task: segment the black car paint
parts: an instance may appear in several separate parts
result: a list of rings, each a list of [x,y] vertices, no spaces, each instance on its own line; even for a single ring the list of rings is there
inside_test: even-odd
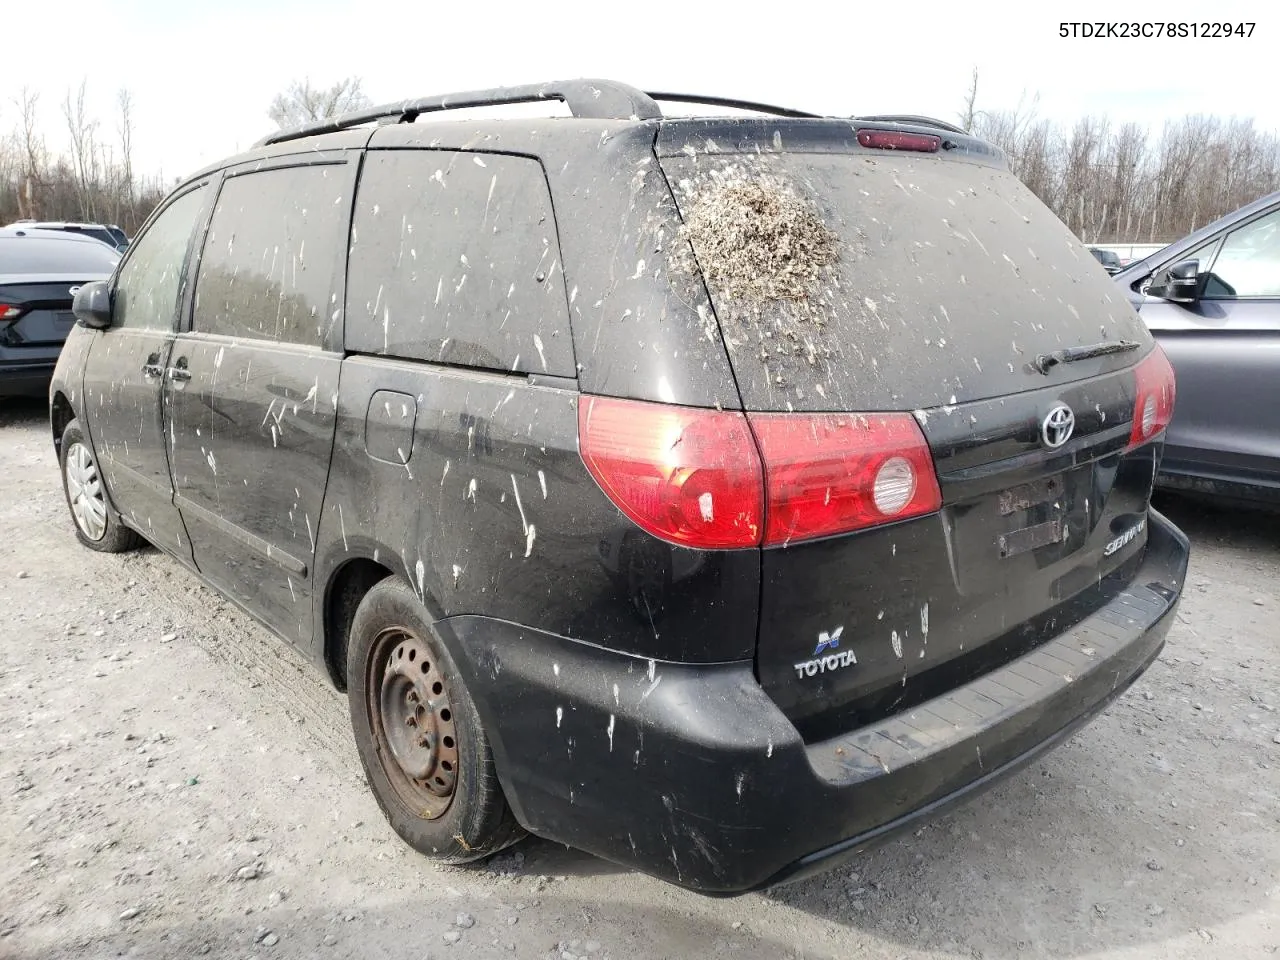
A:
[[[907,704],[945,691],[961,674],[991,667],[993,643],[1010,656],[1011,632],[1022,633],[1024,649],[1052,635],[1049,612],[1040,628],[1035,620],[1094,585],[1142,548],[1138,542],[1104,557],[1108,542],[1142,522],[1154,473],[1155,451],[1148,447],[1126,454],[1134,399],[1131,376],[1114,374],[1018,396],[1018,402],[985,401],[919,416],[933,452],[945,503],[941,512],[841,537],[765,550],[758,665],[761,684],[808,738],[878,720]],[[795,637],[828,634],[842,630],[840,649],[856,653],[856,667],[801,678],[794,666],[817,651],[797,650]],[[1039,434],[1043,415],[1060,399],[1079,412],[1073,440],[1057,451],[1044,450]],[[992,544],[1025,529],[1053,523],[1064,525],[1061,540],[1031,551],[996,559]]]
[[[916,412],[937,456],[947,507],[932,517],[782,550],[697,551],[668,545],[639,530],[604,496],[579,457],[577,408],[583,393],[741,410],[742,404],[709,296],[668,276],[666,250],[677,241],[678,209],[654,150],[663,125],[650,122],[574,121],[560,123],[398,124],[271,146],[197,174],[215,193],[225,171],[346,153],[353,167],[368,149],[498,153],[538,159],[550,189],[554,215],[563,281],[555,285],[572,332],[573,368],[544,373],[499,357],[499,369],[391,357],[390,321],[382,348],[357,331],[382,318],[367,297],[335,300],[343,341],[304,371],[293,348],[228,343],[190,329],[196,275],[212,197],[194,229],[177,327],[146,347],[111,348],[118,363],[91,376],[79,365],[128,331],[76,329],[54,387],[54,411],[82,416],[104,461],[120,456],[127,423],[140,424],[154,460],[173,477],[162,536],[163,483],[148,511],[134,508],[141,486],[111,490],[125,519],[344,682],[342,636],[353,588],[385,574],[412,584],[462,671],[495,745],[499,776],[516,816],[528,829],[705,892],[730,893],[767,883],[831,847],[853,844],[1028,753],[1106,704],[1158,651],[1185,567],[1186,541],[1156,516],[1105,571],[1099,549],[1142,517],[1158,444],[1122,454],[1132,409],[1122,361],[1043,379],[1035,396],[991,397]],[[858,577],[894,614],[919,625],[922,579],[951,586],[931,603],[933,657],[929,668],[957,658],[965,641],[998,653],[960,671],[918,672],[930,700],[921,704],[914,677],[896,674],[914,709],[942,709],[999,670],[1017,687],[1000,719],[974,709],[931,733],[946,755],[913,761],[889,783],[890,765],[820,775],[829,752],[854,757],[860,733],[874,737],[911,717],[880,701],[851,732],[848,713],[893,687],[883,650],[868,681],[799,694],[780,680],[834,621]],[[990,588],[1002,567],[991,560],[991,496],[1017,482],[1032,483],[1063,476],[1065,508],[1040,491],[1007,526],[1049,515],[1078,519],[1088,546],[1069,558],[1056,546],[1012,560],[1035,584],[1026,606],[1052,606],[1010,641],[1017,623],[968,594]],[[1040,677],[1044,697],[1015,678],[1023,661],[1132,612],[1137,581],[1157,585],[1165,607],[1139,610],[1085,682]],[[1077,442],[1048,459],[1034,441],[1044,406],[1056,389],[1086,409]],[[529,313],[555,324],[549,270],[527,290]],[[154,354],[165,373],[162,390],[140,372]],[[787,585],[811,609],[785,611]],[[849,643],[891,645],[849,629]],[[758,123],[740,127],[744,142],[756,142]],[[125,258],[146,244],[145,226]]]
[[[0,396],[46,395],[59,354],[75,323],[71,309],[74,291],[81,285],[103,279],[111,273],[112,257],[101,255],[100,245],[91,240],[54,234],[45,235],[19,228],[0,230],[0,303],[17,306],[25,311],[13,322],[0,321]],[[8,253],[15,244],[38,244],[45,250],[35,271],[10,260]]]
[[[1174,617],[1186,569],[1188,543],[1180,532],[1153,510],[1147,547],[1118,582],[1104,581],[1059,611],[1069,626],[1043,645],[893,718],[818,741],[806,742],[755,679],[749,661],[702,667],[644,659],[473,615],[441,622],[471,686],[492,691],[479,705],[518,817],[535,832],[707,894],[735,894],[799,876],[849,856],[1012,770],[1062,739],[1125,690],[1158,654]]]
[[[1167,354],[1177,374],[1177,403],[1157,481],[1160,487],[1273,506],[1280,505],[1280,412],[1275,385],[1280,376],[1280,297],[1248,299],[1203,299],[1183,305],[1144,294],[1144,287],[1156,273],[1215,243],[1216,239],[1256,219],[1280,211],[1280,192],[1266,196],[1125,268],[1114,278]]]

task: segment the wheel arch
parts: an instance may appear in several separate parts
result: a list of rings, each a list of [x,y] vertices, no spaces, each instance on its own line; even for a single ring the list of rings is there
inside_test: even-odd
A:
[[[63,390],[56,390],[53,395],[50,402],[50,421],[53,437],[54,447],[60,461],[62,452],[61,447],[62,437],[68,424],[77,417],[74,407]]]
[[[323,664],[337,690],[346,691],[346,656],[356,609],[373,586],[389,578],[401,580],[417,594],[430,619],[434,621],[443,618],[442,609],[432,596],[418,589],[409,571],[400,565],[398,555],[390,549],[366,542],[359,545],[358,552],[349,552],[335,560],[325,581],[321,612]],[[390,557],[394,566],[382,561]]]

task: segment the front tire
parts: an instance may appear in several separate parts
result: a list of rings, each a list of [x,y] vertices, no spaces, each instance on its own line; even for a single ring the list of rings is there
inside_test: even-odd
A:
[[[355,739],[367,780],[392,829],[415,850],[444,863],[464,863],[488,857],[524,835],[511,813],[498,782],[491,749],[472,700],[449,653],[433,629],[428,614],[409,587],[396,579],[386,579],[374,586],[361,601],[352,624],[347,660],[347,689]]]
[[[111,504],[92,448],[77,420],[73,419],[64,430],[60,446],[60,466],[65,496],[73,521],[77,538],[82,545],[99,552],[116,553],[134,549],[142,543],[141,536],[123,524]]]

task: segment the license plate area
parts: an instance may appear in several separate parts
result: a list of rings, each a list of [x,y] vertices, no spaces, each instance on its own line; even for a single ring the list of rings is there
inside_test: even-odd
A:
[[[1064,538],[1064,525],[1062,519],[1055,519],[1000,535],[997,539],[998,554],[1002,559],[1016,556],[1042,547],[1061,542]]]

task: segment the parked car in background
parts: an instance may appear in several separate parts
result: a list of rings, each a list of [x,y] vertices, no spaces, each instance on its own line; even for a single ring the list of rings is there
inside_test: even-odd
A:
[[[1178,396],[1158,479],[1161,486],[1280,505],[1280,192],[1262,198],[1129,266],[1115,277],[1167,354],[1176,371]]]
[[[0,228],[0,396],[45,395],[63,343],[75,322],[72,310],[74,294],[81,286],[110,276],[120,256],[97,240],[82,236],[35,229]]]
[[[120,252],[127,248],[130,239],[119,226],[114,225],[56,221],[21,220],[8,225],[13,228],[34,229],[65,232],[92,238],[108,245]]]
[[[481,858],[531,832],[707,893],[734,894],[821,869],[972,794],[1065,740],[1124,691],[1160,653],[1185,580],[1189,543],[1148,501],[1173,396],[1172,370],[1150,334],[1060,221],[1010,172],[999,150],[942,122],[910,117],[834,119],[757,106],[751,117],[664,118],[658,95],[595,79],[422,98],[282,132],[185,180],[152,214],[110,282],[84,286],[51,393],[51,424],[76,536],[89,550],[119,552],[147,538],[304,652],[345,691],[365,776],[391,826],[412,848],[450,863]],[[452,104],[484,106],[562,98],[573,119],[431,122]],[[871,222],[901,225],[864,254]]]
[[[1108,273],[1113,275],[1122,269],[1121,259],[1114,251],[1091,246],[1088,248],[1092,254],[1107,271]]]

